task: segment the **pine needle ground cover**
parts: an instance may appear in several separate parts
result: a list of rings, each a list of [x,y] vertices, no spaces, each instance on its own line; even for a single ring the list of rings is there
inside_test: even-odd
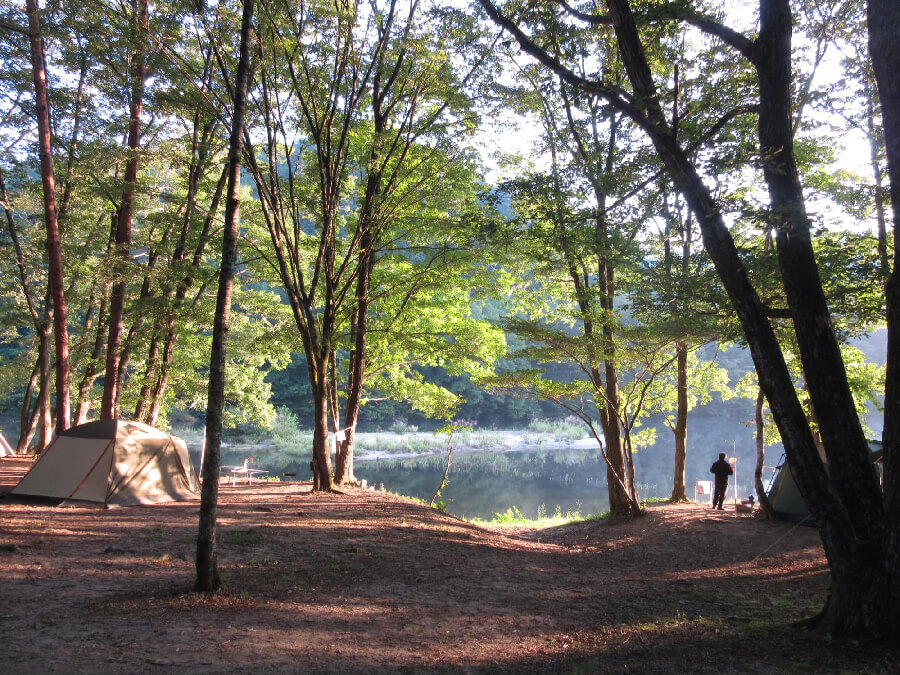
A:
[[[43,672],[627,672],[658,673],[897,672],[898,654],[832,643],[794,624],[822,606],[829,577],[816,530],[787,524],[772,524],[695,505],[651,505],[647,517],[631,520],[600,519],[553,528],[480,527],[395,495],[354,488],[339,494],[312,494],[308,484],[284,482],[222,487],[218,523],[219,562],[226,589],[210,596],[192,593],[198,503],[107,509],[64,508],[0,499],[0,628],[7,637],[0,665],[6,673]]]

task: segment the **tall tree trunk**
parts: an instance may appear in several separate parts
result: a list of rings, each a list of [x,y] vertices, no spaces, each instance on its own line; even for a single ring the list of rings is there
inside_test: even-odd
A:
[[[352,324],[351,334],[354,340],[354,346],[350,354],[348,370],[347,399],[344,425],[346,438],[339,446],[335,464],[335,484],[341,485],[355,480],[353,465],[353,453],[356,427],[358,420],[364,382],[365,378],[370,281],[373,265],[374,255],[371,250],[373,244],[371,235],[365,234],[362,239],[356,291],[356,314]]]
[[[622,415],[616,355],[615,337],[612,327],[607,321],[602,327],[602,342],[604,346],[604,393],[606,412],[606,423],[604,427],[604,435],[606,443],[607,479],[611,514],[625,516],[638,515],[641,511],[640,505],[636,498],[633,479],[633,465],[629,460],[629,451],[622,433]],[[599,265],[599,276],[601,285],[600,300],[602,309],[611,314],[614,306],[615,290],[615,271],[604,258]]]
[[[828,490],[819,494],[802,480],[797,483],[807,501],[830,503],[818,517],[821,525],[828,529],[834,508],[849,529],[847,537],[834,538],[823,532],[826,548],[831,548],[829,561],[835,581],[822,616],[824,626],[838,635],[868,637],[885,629],[873,608],[878,606],[886,580],[881,537],[884,525],[884,504],[868,448],[854,404],[812,248],[810,223],[806,213],[800,179],[794,158],[791,120],[791,47],[792,19],[788,0],[760,0],[760,33],[753,50],[759,88],[759,137],[764,176],[769,190],[771,226],[775,228],[779,266],[800,352],[801,363],[828,460],[830,480]],[[788,448],[788,458],[794,465],[793,448]]]
[[[228,169],[226,165],[220,176],[203,224],[188,272],[180,281],[177,286],[173,305],[165,319],[164,332],[164,344],[162,348],[162,357],[151,393],[148,410],[144,414],[149,425],[156,426],[165,396],[174,356],[177,339],[177,315],[184,307],[188,291],[193,287],[195,281],[194,276],[202,264],[206,248],[228,177]],[[187,229],[185,229],[180,246],[186,245]],[[198,303],[202,294],[198,293],[195,297],[194,304]],[[190,224],[185,220],[185,228]],[[206,284],[201,284],[201,291]],[[177,254],[175,260],[181,259]]]
[[[16,447],[16,454],[25,454],[30,444],[35,432],[37,419],[33,412],[36,408],[34,404],[35,393],[39,385],[40,372],[40,356],[39,354],[38,361],[33,368],[24,395],[20,415],[20,428],[19,435]]]
[[[755,50],[760,94],[759,135],[764,174],[770,195],[771,226],[776,229],[776,245],[783,285],[790,308],[809,394],[816,412],[832,475],[842,475],[842,480],[832,482],[859,536],[867,542],[876,542],[881,526],[883,507],[875,473],[847,380],[841,352],[832,325],[811,242],[810,223],[806,211],[798,169],[794,160],[791,118],[791,43],[792,22],[788,0],[762,0],[761,5],[761,31]]]
[[[677,406],[677,416],[674,430],[675,450],[675,459],[673,485],[673,491],[669,499],[673,502],[684,502],[688,501],[686,493],[686,464],[688,403],[687,370],[687,358],[688,354],[687,345],[684,340],[676,340],[676,346],[677,382],[676,386]]]
[[[143,308],[149,305],[149,300],[155,296],[152,285],[152,274],[159,257],[158,250],[151,250],[138,300],[138,311],[129,329],[128,334],[122,345],[119,361],[117,365],[117,380],[115,390],[114,410],[121,411],[121,400],[124,389],[128,366],[138,338],[142,336],[146,313]],[[171,227],[160,239],[158,246],[165,246],[171,233]],[[151,345],[154,340],[151,336]],[[149,358],[152,359],[152,353]]]
[[[634,492],[631,473],[628,466],[626,443],[624,439],[614,331],[607,322],[600,329],[603,357],[601,361],[593,346],[595,331],[591,307],[592,302],[590,289],[586,288],[586,275],[582,277],[575,266],[570,262],[569,275],[573,283],[576,298],[582,313],[584,334],[587,339],[591,379],[598,400],[596,406],[602,427],[605,446],[602,450],[607,470],[608,495],[611,513],[620,516],[638,515],[641,506],[633,498]],[[595,291],[602,309],[609,313],[613,305],[614,271],[601,255],[598,265],[600,282]],[[602,221],[597,227],[603,228]]]
[[[792,382],[781,349],[759,297],[749,280],[719,208],[691,161],[676,140],[661,107],[656,86],[627,0],[607,0],[620,52],[634,92],[628,102],[607,90],[595,89],[637,122],[650,138],[677,188],[685,197],[698,220],[704,244],[742,324],[761,384],[772,410],[801,491],[817,519],[835,582],[829,608],[838,606],[855,611],[829,613],[825,623],[835,634],[867,637],[885,635],[888,628],[879,625],[874,612],[873,579],[884,584],[884,553],[869,536],[882,520],[872,507],[878,498],[867,453],[861,457],[854,428],[845,409],[829,422],[828,437],[835,442],[834,431],[841,428],[852,436],[845,457],[836,460],[834,475],[841,475],[838,467],[849,466],[846,482],[865,494],[858,504],[843,504],[841,496],[849,494],[848,485],[834,486],[820,460],[810,428]],[[796,260],[802,269],[787,272],[784,285],[795,284],[789,292],[800,329],[821,336],[828,326],[814,326],[820,304],[813,298],[812,312],[805,316],[795,303],[809,280],[798,273],[811,274],[801,240],[798,247],[787,242],[782,257],[783,264]],[[734,41],[749,59],[763,52],[789,47],[789,28],[783,31],[785,18],[791,20],[782,3],[763,0],[761,31],[767,33],[758,50],[750,41]],[[586,83],[561,68],[486,0],[480,2],[496,21],[515,34],[522,48],[581,87]],[[789,117],[791,104],[771,91],[783,83],[767,85],[767,104],[782,106],[775,114]],[[770,67],[758,67],[762,78],[781,75],[774,66],[783,64],[784,55],[765,55]],[[761,137],[761,144],[779,153],[790,151],[790,144],[778,146]],[[839,385],[843,371],[842,362],[832,363],[834,381]],[[830,377],[817,372],[813,377],[818,388]],[[773,206],[790,206],[779,193]],[[836,456],[842,452],[840,443],[829,445]],[[866,524],[860,514],[871,513],[874,522]],[[835,401],[823,402],[828,409],[838,408]],[[770,125],[760,122],[761,133]],[[842,400],[843,392],[837,392],[836,400]],[[804,350],[810,343],[804,335]]]
[[[71,417],[69,383],[69,344],[67,324],[67,316],[59,225],[57,207],[55,174],[52,154],[51,129],[47,77],[45,67],[39,11],[36,0],[26,0],[26,10],[28,15],[30,44],[38,131],[39,153],[43,191],[44,213],[47,241],[49,286],[53,309],[53,321],[56,352],[56,423],[57,433],[66,430],[69,426]]]
[[[605,452],[607,460],[607,481],[609,496],[610,512],[615,515],[632,515],[635,511],[630,496],[626,456],[622,431],[618,377],[614,359],[607,359],[604,363],[605,376],[604,383],[606,415],[607,423],[604,427]]]
[[[362,397],[362,387],[364,376],[365,363],[359,352],[360,337],[357,328],[358,319],[354,319],[351,323],[350,334],[354,347],[350,352],[348,360],[347,390],[347,399],[344,422],[344,440],[339,442],[335,459],[335,485],[342,485],[355,481],[353,462],[353,455],[355,443],[355,434]],[[358,303],[357,308],[357,317],[360,309]],[[359,294],[357,290],[357,303],[359,298]]]
[[[754,474],[754,484],[760,507],[759,513],[765,520],[779,520],[778,516],[775,512],[767,495],[762,480],[765,453],[764,412],[765,396],[760,388],[755,405],[756,447],[756,466]]]
[[[120,355],[116,366],[116,371],[115,398],[113,403],[114,417],[119,417],[121,410],[121,403],[126,377],[128,366],[130,362],[135,337],[143,327],[143,318],[139,312],[129,330],[127,337],[121,342]]]
[[[160,363],[161,344],[165,335],[166,321],[161,319],[154,328],[148,351],[142,384],[135,408],[134,419],[142,422],[147,423],[151,403],[152,389],[152,384],[158,376]]]
[[[893,630],[894,640],[900,632],[900,277],[900,178],[900,48],[900,4],[891,0],[868,0],[867,10],[869,34],[869,47],[880,98],[890,185],[894,247],[892,268],[886,289],[886,309],[888,336],[883,436],[884,458],[885,525],[884,538],[888,568],[886,587],[881,597],[886,626]]]
[[[32,419],[30,423],[32,434],[36,432],[38,437],[35,452],[42,452],[47,446],[51,440],[53,427],[51,407],[52,373],[52,333],[51,329],[52,319],[49,315],[51,311],[49,295],[45,304],[48,316],[42,324],[39,334],[39,353],[37,366],[39,371],[38,388],[38,394],[32,413]]]
[[[715,33],[740,51],[757,69],[760,91],[760,143],[774,224],[779,227],[779,262],[801,350],[801,358],[815,408],[824,421],[822,432],[831,469],[830,478],[820,459],[805,413],[795,390],[779,344],[761,302],[746,273],[719,208],[691,160],[677,142],[664,112],[628,0],[606,0],[619,48],[633,91],[628,99],[578,78],[539,48],[487,0],[479,0],[493,19],[515,35],[521,47],[579,87],[589,86],[634,120],[651,140],[677,188],[684,195],[699,222],[705,246],[742,325],[763,390],[781,435],[797,484],[818,524],[834,582],[820,624],[834,635],[895,643],[900,630],[900,501],[897,497],[900,478],[896,470],[900,404],[891,388],[900,380],[900,363],[891,371],[891,331],[895,331],[894,359],[900,354],[900,289],[891,282],[887,292],[889,343],[885,419],[885,509],[865,442],[849,396],[844,367],[835,343],[812,255],[801,194],[796,192],[790,121],[790,10],[787,0],[760,0],[760,37],[753,42],[724,29]],[[889,155],[898,161],[888,169],[893,177],[900,168],[900,134],[890,137],[888,128],[900,131],[900,50],[896,36],[900,27],[900,4],[887,0],[869,0],[870,48],[876,65]],[[896,230],[900,185],[892,180]]]
[[[832,415],[822,428],[833,476],[842,478],[831,482],[820,460],[810,428],[791,380],[779,345],[755,289],[751,285],[715,203],[693,165],[672,137],[655,95],[655,86],[626,0],[607,0],[637,102],[646,112],[643,128],[647,131],[680,191],[684,194],[701,225],[704,244],[740,318],[763,389],[781,433],[799,487],[818,522],[834,580],[822,623],[837,635],[867,637],[885,634],[871,608],[878,606],[875,589],[884,585],[884,561],[875,534],[882,524],[880,497],[852,401],[847,405],[846,378],[828,318],[804,220],[802,196],[795,191],[796,172],[791,151],[789,86],[790,14],[785,0],[762,0],[760,38],[749,53],[760,74],[760,140],[773,214],[777,218],[780,264],[798,338],[807,381],[816,391],[812,401],[824,416],[826,408]]]
[[[355,435],[364,384],[367,359],[368,320],[370,283],[375,259],[373,248],[376,242],[376,232],[379,228],[380,208],[383,185],[383,159],[382,140],[386,131],[388,121],[383,108],[387,92],[382,87],[385,83],[379,69],[372,82],[373,141],[368,161],[365,191],[359,219],[359,227],[361,231],[357,272],[358,276],[355,291],[356,311],[351,328],[353,343],[348,366],[347,403],[345,422],[346,438],[339,446],[335,462],[335,483],[339,485],[355,480],[353,469],[353,455]],[[390,89],[393,78],[387,78],[386,87]]]
[[[315,490],[332,490],[334,481],[327,443],[329,410],[331,353],[336,345],[338,313],[344,301],[352,271],[350,262],[360,243],[355,235],[346,238],[339,224],[350,142],[354,136],[350,128],[372,74],[372,69],[358,69],[358,63],[350,61],[359,54],[351,44],[354,34],[352,29],[346,30],[356,19],[356,6],[337,17],[337,54],[332,65],[333,81],[327,91],[311,91],[294,71],[291,92],[301,111],[301,120],[311,139],[318,184],[316,192],[317,241],[315,257],[307,261],[299,249],[307,246],[305,225],[299,218],[295,206],[299,188],[292,161],[283,162],[279,156],[283,149],[283,139],[276,134],[277,124],[269,124],[265,142],[266,167],[256,162],[257,153],[248,148],[246,159],[259,191],[263,214],[270,232],[281,279],[302,339],[314,404],[313,470]],[[280,119],[282,112],[273,102],[275,90],[282,85],[271,83],[265,69],[261,69],[259,101],[267,120]],[[280,54],[266,52],[260,42],[260,57],[280,59]]]
[[[332,491],[334,487],[334,482],[328,438],[329,430],[329,413],[328,370],[327,349],[318,354],[307,350],[307,362],[314,403],[313,460],[312,458],[313,486],[314,491]]]
[[[105,341],[107,332],[108,306],[112,284],[109,279],[96,279],[93,284],[89,306],[89,310],[86,315],[83,330],[85,337],[93,328],[94,334],[93,345],[90,356],[87,360],[78,389],[75,419],[77,424],[82,424],[86,422],[93,403],[90,394],[94,384],[100,375],[100,365],[104,355]],[[107,257],[111,257],[115,248],[115,240],[117,225],[115,212],[110,215],[109,233],[107,245]],[[91,324],[96,318],[96,325]]]
[[[96,297],[96,292],[92,293],[90,305],[94,310],[88,312],[84,327],[85,336],[93,329],[94,335],[93,345],[85,366],[78,389],[76,400],[76,411],[75,416],[76,424],[86,423],[92,404],[90,393],[96,380],[99,376],[99,365],[103,357],[106,331],[107,305],[111,285],[107,280],[97,284],[100,288],[98,301]],[[95,327],[89,318],[93,316],[96,320]]]
[[[611,514],[623,516],[638,515],[641,511],[634,487],[634,476],[627,436],[623,438],[622,415],[616,353],[616,338],[613,327],[605,320],[600,328],[600,341],[602,345],[602,377],[600,371],[600,357],[594,350],[592,337],[596,330],[593,315],[597,302],[605,315],[612,316],[615,302],[615,268],[610,262],[610,251],[606,204],[606,183],[614,170],[618,119],[614,114],[609,121],[609,138],[603,163],[599,165],[588,149],[575,123],[568,100],[566,100],[567,122],[580,156],[589,169],[590,179],[597,205],[594,218],[594,232],[596,264],[596,287],[590,288],[590,275],[579,269],[564,240],[561,247],[567,263],[575,294],[582,316],[584,334],[587,339],[592,384],[602,402],[598,402],[597,408],[603,431],[605,447],[603,451],[607,472],[608,495]],[[559,172],[555,146],[551,144],[553,176],[557,191],[562,193],[562,178]],[[598,142],[596,127],[598,114],[594,108],[592,120],[595,146]],[[558,222],[564,222],[564,217],[559,213]]]
[[[381,178],[370,175],[367,181],[367,190],[360,220],[361,226],[368,229],[361,239],[357,282],[355,291],[356,309],[351,328],[353,347],[349,355],[346,410],[344,422],[345,438],[337,447],[334,482],[339,486],[355,481],[353,458],[356,428],[358,421],[364,383],[367,358],[367,342],[370,281],[374,262],[372,227],[372,202],[375,198],[371,190],[377,190]]]
[[[881,155],[884,149],[883,137],[876,128],[876,120],[875,99],[877,95],[877,91],[873,83],[867,79],[864,86],[867,94],[866,105],[866,117],[870,154],[870,162],[873,170],[874,186],[874,200],[877,228],[877,244],[879,259],[884,277],[888,279],[891,268],[887,231],[887,219],[885,207],[885,201],[886,191],[884,185],[884,177],[881,162]]]
[[[127,142],[128,159],[124,175],[124,184],[118,211],[115,254],[119,264],[111,296],[104,384],[100,415],[102,419],[115,419],[119,413],[116,402],[121,399],[118,390],[124,310],[127,277],[124,267],[128,260],[130,250],[135,190],[139,165],[139,156],[142,108],[147,67],[147,54],[149,35],[149,15],[148,0],[138,0],[136,23],[137,42],[132,58],[128,137]]]
[[[79,67],[79,79],[76,91],[72,125],[72,131],[67,150],[67,161],[61,201],[58,214],[61,227],[64,229],[73,190],[73,180],[82,116],[82,106],[89,64],[87,49],[82,51]]]
[[[230,318],[234,271],[236,265],[240,215],[239,191],[240,187],[242,143],[250,73],[250,45],[254,0],[243,0],[239,61],[235,80],[232,124],[229,142],[228,181],[220,273],[213,330],[208,389],[205,454],[202,469],[202,488],[197,545],[195,589],[199,591],[212,592],[222,586],[217,564],[216,531],[216,519],[225,390],[226,350]]]
[[[35,401],[35,394],[49,385],[42,378],[44,371],[42,364],[49,363],[49,352],[51,348],[50,331],[51,319],[47,314],[51,303],[49,288],[45,294],[44,313],[39,312],[29,283],[25,258],[16,227],[15,219],[11,209],[5,183],[4,173],[0,168],[0,197],[6,218],[7,230],[13,245],[22,293],[29,311],[38,340],[38,355],[27,386],[23,395],[20,418],[20,431],[16,451],[18,455],[24,453],[30,445],[36,429],[39,406]]]
[[[52,438],[53,423],[51,405],[51,366],[49,362],[49,357],[50,351],[47,350],[48,357],[47,361],[42,370],[42,379],[43,385],[39,394],[36,410],[38,422],[38,442],[35,448],[35,452],[43,452],[51,442]]]
[[[186,288],[183,281],[175,287],[168,283],[163,285],[161,306],[163,313],[155,323],[148,350],[148,354],[134,415],[136,420],[147,422],[149,418],[153,400],[153,390],[159,379],[166,340],[170,327],[174,331],[175,323],[174,316],[184,299]],[[187,194],[185,198],[180,235],[169,263],[170,267],[180,266],[186,260],[187,240],[197,208],[197,198],[200,180],[205,174],[208,163],[208,153],[206,147],[209,140],[207,134],[214,126],[210,124],[205,126],[201,125],[200,112],[195,111],[192,139],[192,157],[189,171]],[[216,211],[218,206],[220,189],[216,192],[211,210]],[[201,144],[201,126],[204,134]]]
[[[20,421],[20,433],[16,451],[20,455],[27,451],[36,433],[40,431],[36,451],[42,451],[49,439],[49,428],[51,424],[49,417],[49,407],[51,383],[51,353],[52,345],[50,316],[38,325],[38,352],[36,362],[32,372],[23,402]]]
[[[159,417],[167,388],[169,376],[174,356],[176,337],[175,324],[174,319],[170,319],[171,325],[167,322],[162,358],[156,380],[153,386],[148,409],[145,415],[148,424],[155,426]]]

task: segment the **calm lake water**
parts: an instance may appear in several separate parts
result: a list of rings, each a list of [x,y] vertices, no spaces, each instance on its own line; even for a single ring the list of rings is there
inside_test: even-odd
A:
[[[598,449],[554,449],[550,450],[502,451],[454,451],[448,484],[441,494],[447,512],[460,517],[492,519],[494,515],[515,507],[528,517],[535,517],[541,508],[550,516],[558,509],[563,512],[580,510],[581,514],[599,514],[608,510],[608,495],[606,485],[606,466]],[[368,456],[356,456],[354,465],[356,477],[366,481],[368,485],[402,495],[429,501],[440,483],[446,462],[446,455],[432,454],[417,456]],[[240,464],[248,453],[256,455],[258,467],[272,469],[272,476],[287,472],[296,473],[296,480],[310,480],[309,457],[304,457],[275,466],[273,462],[266,463],[257,451],[247,447],[233,448],[223,449],[222,465]],[[641,490],[641,496],[658,496]]]
[[[598,514],[608,510],[608,495],[606,485],[606,466],[599,451],[571,450],[548,451],[478,452],[454,453],[448,484],[440,494],[448,512],[461,517],[490,519],[514,506],[528,517],[536,517],[540,508],[547,514],[553,514],[558,509],[563,512],[579,510],[584,514]],[[355,474],[378,488],[382,485],[389,491],[430,501],[443,476],[446,457],[430,456],[421,458],[360,460],[355,463]]]
[[[448,484],[440,497],[449,513],[460,517],[490,519],[514,507],[530,518],[562,512],[579,511],[583,514],[601,514],[609,509],[606,481],[606,465],[596,442],[589,439],[569,441],[543,437],[532,433],[511,432],[501,437],[488,436],[490,442],[479,445],[477,434],[468,445],[462,441],[454,450]],[[407,450],[397,443],[397,435],[370,434],[368,443],[355,456],[355,475],[376,488],[429,501],[440,483],[446,462],[446,453],[418,448],[415,435],[403,435]],[[639,496],[643,498],[667,498],[672,491],[673,449],[664,442],[635,454],[636,478]],[[256,467],[271,470],[273,477],[285,472],[295,473],[298,480],[310,480],[309,456],[288,456],[269,446],[259,447],[233,446],[223,450],[222,465],[240,464],[249,453],[255,456]],[[693,486],[697,480],[710,480],[709,466],[716,457],[712,450],[689,450],[687,474],[688,497],[693,497]],[[752,492],[752,466],[756,465],[752,441],[738,444],[738,494],[744,496]]]

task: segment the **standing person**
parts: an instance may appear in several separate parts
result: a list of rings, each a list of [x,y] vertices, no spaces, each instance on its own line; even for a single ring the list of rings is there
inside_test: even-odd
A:
[[[726,460],[726,453],[720,453],[717,461],[713,463],[710,470],[715,476],[715,486],[713,498],[713,507],[722,510],[724,499],[727,489],[729,476],[733,474],[733,470],[730,464]]]

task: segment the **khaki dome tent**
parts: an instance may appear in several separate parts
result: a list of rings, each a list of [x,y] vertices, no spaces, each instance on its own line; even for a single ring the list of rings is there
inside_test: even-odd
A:
[[[32,468],[12,491],[13,495],[35,496],[122,506],[199,499],[199,484],[184,441],[145,424],[120,420],[102,420],[73,427],[58,435],[45,450]]]

